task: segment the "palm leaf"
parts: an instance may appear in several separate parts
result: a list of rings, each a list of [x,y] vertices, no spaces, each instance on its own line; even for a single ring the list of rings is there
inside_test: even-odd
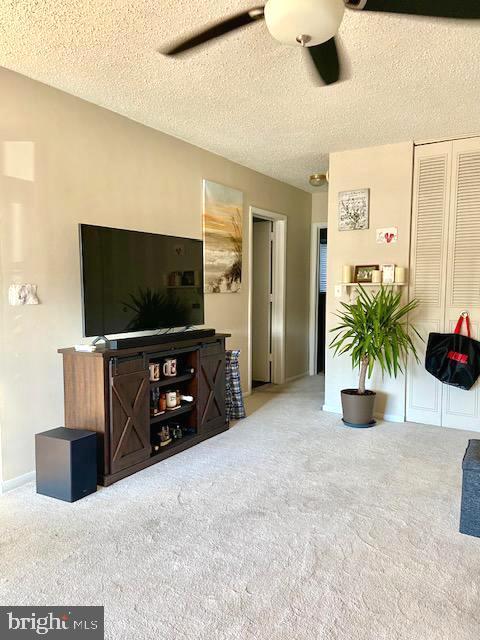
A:
[[[358,297],[354,303],[341,302],[339,310],[334,314],[339,323],[329,332],[333,334],[330,344],[335,356],[349,353],[354,368],[363,363],[368,369],[368,376],[371,377],[375,362],[379,364],[383,375],[387,374],[395,377],[404,370],[410,353],[418,363],[419,358],[413,340],[409,334],[411,330],[423,343],[423,338],[414,326],[408,326],[408,315],[418,307],[419,301],[415,299],[402,306],[402,294],[382,286],[376,293],[370,293],[360,285],[358,291]]]

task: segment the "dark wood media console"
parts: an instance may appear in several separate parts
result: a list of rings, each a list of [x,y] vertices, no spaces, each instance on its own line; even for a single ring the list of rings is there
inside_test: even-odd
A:
[[[63,357],[65,412],[65,427],[96,431],[98,438],[98,482],[105,486],[180,452],[228,429],[225,402],[225,340],[229,334],[215,334],[214,336],[127,349],[100,349],[94,352],[77,352],[74,348],[58,349]],[[180,390],[182,395],[193,396],[193,403],[184,402],[179,408],[151,417],[150,395],[153,388]],[[150,382],[149,367],[151,363],[161,363],[168,357],[177,358],[177,376]],[[180,426],[184,435],[161,448],[158,453],[153,453],[152,446],[162,425],[171,423]]]

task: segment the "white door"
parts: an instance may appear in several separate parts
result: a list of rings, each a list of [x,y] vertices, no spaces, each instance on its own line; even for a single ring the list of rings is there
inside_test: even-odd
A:
[[[410,275],[410,298],[417,298],[420,302],[420,306],[411,316],[410,320],[425,341],[423,344],[411,331],[421,361],[417,364],[413,358],[409,359],[407,387],[406,417],[408,421],[432,424],[440,426],[442,422],[442,403],[443,385],[425,370],[425,359],[426,343],[429,332],[444,332],[445,300],[445,280],[447,256],[449,204],[450,192],[450,165],[452,149],[452,142],[446,142],[417,147],[415,151],[414,188],[412,231],[412,249]]]
[[[480,340],[480,138],[474,138],[466,140],[455,141],[453,145],[448,254],[448,263],[446,285],[445,329],[448,333],[453,330],[462,311],[468,311],[471,319],[473,338]],[[470,391],[460,390],[450,386],[444,386],[442,420],[443,426],[480,431],[480,385],[478,381]]]
[[[272,310],[272,222],[254,218],[253,223],[253,253],[252,276],[252,380],[258,382],[271,382],[271,332]]]

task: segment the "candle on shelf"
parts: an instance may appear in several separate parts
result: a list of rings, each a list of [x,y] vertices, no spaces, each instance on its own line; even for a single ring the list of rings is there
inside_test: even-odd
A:
[[[343,265],[342,279],[342,283],[344,283],[348,284],[352,282],[352,269],[351,265]]]
[[[402,267],[396,267],[395,270],[395,283],[400,284],[406,284],[406,268]]]
[[[382,282],[382,274],[381,270],[373,270],[372,273],[372,284],[381,284]]]

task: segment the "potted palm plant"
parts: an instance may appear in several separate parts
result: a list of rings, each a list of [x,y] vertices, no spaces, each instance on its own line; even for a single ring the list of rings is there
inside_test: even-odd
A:
[[[418,363],[418,355],[407,329],[407,315],[419,305],[418,299],[402,305],[401,294],[382,286],[376,293],[368,293],[366,289],[360,286],[357,300],[351,304],[341,303],[342,308],[336,315],[340,323],[331,330],[334,335],[330,345],[335,355],[350,354],[353,368],[359,368],[359,384],[357,389],[344,389],[341,393],[344,424],[356,427],[368,427],[374,424],[373,418],[376,393],[366,389],[366,379],[370,377],[377,362],[383,373],[397,377],[399,371],[402,372],[410,352]],[[411,328],[421,340],[415,328]]]

